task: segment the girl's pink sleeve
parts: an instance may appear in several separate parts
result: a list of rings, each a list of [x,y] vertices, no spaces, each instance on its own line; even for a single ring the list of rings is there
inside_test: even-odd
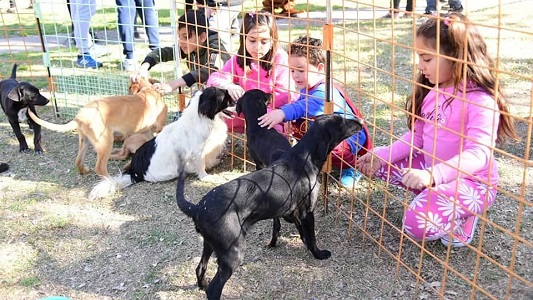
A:
[[[221,69],[215,72],[211,73],[205,86],[213,86],[221,88],[225,88],[228,84],[233,83],[233,71],[238,66],[236,60],[237,56],[234,55],[225,63]]]
[[[398,140],[393,143],[389,146],[375,148],[373,151],[382,161],[382,163],[394,163],[409,156],[411,153],[411,148],[414,147],[413,152],[415,152],[423,147],[423,141],[422,137],[423,129],[423,122],[418,120],[414,124],[414,130],[410,131],[406,133]]]
[[[467,107],[465,119],[469,121],[466,126],[466,132],[464,133],[463,146],[459,153],[446,161],[435,164],[432,171],[435,184],[447,183],[460,177],[459,173],[466,174],[474,174],[479,171],[485,169],[488,171],[491,163],[492,149],[495,145],[500,114],[497,105],[492,97],[486,94],[478,95],[479,99]]]
[[[292,84],[292,78],[290,74],[290,70],[288,64],[288,55],[284,50],[279,50],[275,60],[274,61],[274,71],[273,88],[272,92],[274,99],[274,104],[276,109],[288,103],[291,99],[293,95],[291,92]]]

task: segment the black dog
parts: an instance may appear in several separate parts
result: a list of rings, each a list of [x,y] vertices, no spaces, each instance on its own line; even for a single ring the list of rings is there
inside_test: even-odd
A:
[[[267,113],[267,104],[270,100],[271,94],[266,93],[258,89],[254,89],[246,92],[238,101],[236,107],[237,114],[244,113],[246,124],[246,129],[247,147],[256,165],[256,170],[259,170],[269,165],[280,157],[284,153],[290,150],[291,146],[287,138],[272,128],[262,127],[258,125],[258,118]],[[280,219],[276,217],[273,221],[273,231],[272,240],[267,247],[275,247],[281,227]]]
[[[9,165],[8,164],[4,162],[0,162],[0,173],[7,171],[9,169]]]
[[[202,258],[196,269],[198,287],[206,289],[207,299],[219,299],[225,284],[242,261],[243,255],[242,250],[245,244],[245,237],[251,227],[258,221],[282,217],[289,222],[294,223],[303,242],[317,259],[328,259],[332,253],[327,250],[319,250],[316,244],[314,225],[314,209],[320,188],[318,177],[322,167],[332,149],[343,140],[362,129],[362,121],[358,119],[353,120],[345,119],[339,115],[324,115],[317,118],[301,141],[270,166],[235,179],[217,187],[208,192],[197,205],[187,201],[184,195],[184,173],[182,168],[179,172],[176,195],[179,209],[193,219],[197,231],[204,237]],[[208,286],[205,276],[208,260],[214,251],[218,260],[218,271]]]
[[[39,93],[39,89],[27,82],[17,82],[16,75],[17,64],[14,64],[10,78],[0,81],[0,99],[2,108],[5,113],[18,140],[20,152],[28,151],[29,149],[25,138],[21,131],[19,123],[27,121],[30,127],[34,132],[34,144],[35,152],[40,154],[44,151],[41,145],[41,126],[34,122],[28,115],[27,111],[28,107],[34,114],[37,114],[34,107],[35,105],[42,106],[46,105],[50,101]]]
[[[269,129],[258,125],[258,118],[267,113],[267,104],[270,100],[271,94],[266,93],[258,89],[254,89],[246,92],[238,101],[236,107],[237,114],[244,113],[246,124],[246,129],[247,147],[256,165],[257,170],[261,169],[269,165],[278,158],[285,152],[289,150],[291,146],[287,138],[274,129]]]

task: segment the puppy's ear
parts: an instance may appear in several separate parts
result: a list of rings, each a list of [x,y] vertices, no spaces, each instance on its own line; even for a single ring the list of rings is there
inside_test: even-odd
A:
[[[130,95],[132,95],[137,93],[141,90],[141,86],[140,83],[132,82],[131,82],[128,90]]]
[[[233,99],[230,95],[227,89],[223,89],[224,93],[224,100],[229,101],[227,102],[231,104],[234,103]]]
[[[237,115],[240,115],[242,112],[242,106],[243,98],[242,98],[238,100],[236,106],[236,111]]]
[[[264,100],[266,105],[267,103],[267,105],[271,103],[273,100],[273,95],[270,93],[265,93],[265,97]]]
[[[11,90],[7,95],[9,99],[16,102],[20,102],[22,97],[21,96],[22,90],[18,90],[20,89],[17,87],[16,87],[12,89]]]
[[[205,89],[199,97],[198,112],[199,114],[204,116],[210,119],[214,119],[215,116],[218,111],[219,106],[223,100],[220,95],[217,95],[216,88],[210,87]]]

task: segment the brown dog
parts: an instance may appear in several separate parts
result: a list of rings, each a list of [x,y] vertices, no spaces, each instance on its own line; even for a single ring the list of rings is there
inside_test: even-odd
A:
[[[95,169],[96,174],[103,176],[108,176],[107,164],[113,147],[113,141],[119,137],[126,138],[135,133],[150,131],[159,133],[165,125],[167,117],[167,107],[162,98],[161,94],[152,88],[151,82],[142,78],[138,83],[131,83],[129,90],[131,95],[111,96],[89,102],[81,109],[73,120],[66,124],[55,124],[40,119],[30,111],[29,116],[38,124],[51,130],[62,132],[77,130],[79,137],[79,149],[75,164],[80,174],[87,174],[90,170],[83,165],[90,141],[97,154],[97,159]]]
[[[137,150],[139,148],[145,143],[154,137],[153,131],[147,131],[145,132],[132,134],[132,135],[123,140],[122,148],[114,148],[111,153],[110,159],[117,160],[126,160],[130,155],[134,154]]]

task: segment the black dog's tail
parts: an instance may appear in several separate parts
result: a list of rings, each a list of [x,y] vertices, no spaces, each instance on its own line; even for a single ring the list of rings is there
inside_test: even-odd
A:
[[[185,174],[186,176],[185,168],[182,164],[178,171],[178,175],[176,191],[176,195],[177,205],[180,210],[186,215],[194,219],[194,217],[196,210],[196,205],[195,205],[187,200],[184,193],[185,181]],[[183,162],[185,160],[179,160]]]
[[[16,72],[18,64],[17,66],[16,62],[13,66],[13,67],[12,71],[11,76],[10,78],[12,79],[16,79]]]

